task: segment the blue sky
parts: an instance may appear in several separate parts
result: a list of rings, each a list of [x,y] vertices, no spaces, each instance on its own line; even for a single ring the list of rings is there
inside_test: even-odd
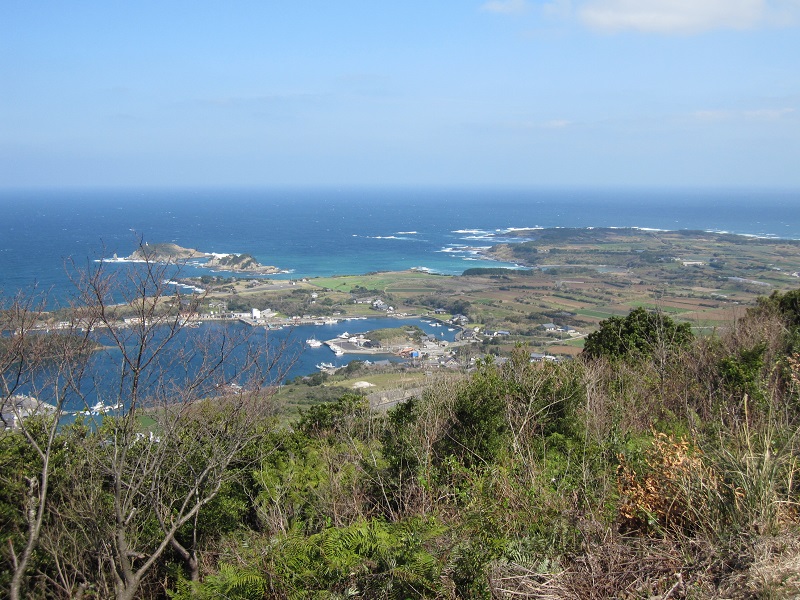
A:
[[[115,186],[451,185],[512,186],[709,186],[800,188],[800,0],[436,0],[387,3],[371,1],[140,1],[132,2],[3,0],[0,10],[0,187]]]

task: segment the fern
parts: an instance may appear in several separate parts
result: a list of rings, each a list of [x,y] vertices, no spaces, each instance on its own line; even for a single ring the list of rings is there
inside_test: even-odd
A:
[[[218,574],[209,576],[201,584],[196,584],[184,579],[178,581],[176,592],[168,592],[171,600],[263,600],[270,588],[270,581],[266,576],[248,569],[243,569],[230,565],[222,565]]]
[[[421,519],[393,525],[379,520],[359,521],[346,528],[330,528],[310,536],[292,535],[273,547],[271,559],[279,577],[292,598],[324,598],[328,600],[356,595],[373,598],[436,597],[441,585],[441,564],[423,545],[444,533],[445,528]]]

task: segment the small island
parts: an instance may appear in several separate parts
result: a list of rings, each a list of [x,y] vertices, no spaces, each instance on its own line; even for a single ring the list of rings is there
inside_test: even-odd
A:
[[[130,255],[122,260],[129,261],[136,261],[163,262],[176,261],[200,258],[209,258],[210,254],[190,248],[185,248],[173,243],[160,243],[150,244],[145,242]]]
[[[140,262],[144,261],[160,263],[193,260],[202,260],[201,265],[215,271],[229,271],[253,274],[273,274],[282,272],[277,267],[260,264],[252,255],[244,253],[209,253],[190,248],[185,248],[173,243],[144,243],[128,257],[121,260],[125,261]]]

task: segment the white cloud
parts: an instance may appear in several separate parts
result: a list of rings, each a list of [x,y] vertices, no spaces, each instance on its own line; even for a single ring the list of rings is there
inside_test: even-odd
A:
[[[526,12],[529,8],[527,0],[491,0],[481,5],[481,10],[501,14],[520,14]]]
[[[694,33],[707,30],[723,28],[732,29],[745,29],[755,27],[766,22],[772,11],[767,6],[767,0],[588,0],[578,11],[581,20],[591,28],[607,31],[635,30],[644,32],[669,33]],[[784,9],[795,3],[778,0]]]

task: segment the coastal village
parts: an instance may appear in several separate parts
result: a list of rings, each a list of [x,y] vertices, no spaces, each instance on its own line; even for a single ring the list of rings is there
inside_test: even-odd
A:
[[[397,312],[381,298],[366,301],[353,299],[354,303],[369,304],[375,314],[399,321],[408,320],[420,319],[432,328],[442,328],[454,334],[452,342],[432,333],[425,334],[418,331],[408,331],[406,339],[389,344],[369,338],[365,333],[352,334],[345,332],[329,339],[320,340],[315,337],[308,338],[305,343],[310,349],[326,347],[337,357],[354,356],[359,359],[365,356],[392,355],[408,360],[415,367],[439,367],[461,369],[465,365],[455,357],[457,348],[496,338],[508,337],[512,334],[508,331],[484,331],[481,326],[470,326],[468,317],[462,314],[446,315],[443,310],[435,311],[433,315],[416,315],[404,312]],[[192,325],[205,321],[234,321],[253,327],[263,327],[270,330],[312,325],[317,326],[332,325],[342,322],[364,320],[368,317],[337,316],[324,317],[308,314],[286,317],[272,310],[252,308],[248,311],[228,311],[226,301],[217,300],[208,303],[209,311],[190,316]],[[567,327],[559,327],[552,323],[546,323],[541,326],[542,331],[548,333],[557,332],[576,339],[582,335],[577,330]],[[549,360],[558,361],[564,357],[538,352],[531,352],[531,361]],[[321,371],[332,372],[336,370],[332,363],[323,360],[317,365]]]
[[[501,364],[517,344],[528,348],[531,362],[559,362],[580,354],[585,337],[605,318],[626,314],[637,305],[668,312],[691,324],[701,334],[733,319],[758,297],[772,290],[793,288],[800,270],[800,247],[789,240],[761,240],[696,232],[645,232],[634,230],[546,230],[518,233],[520,243],[495,245],[487,254],[527,264],[531,270],[477,269],[460,277],[440,276],[418,271],[303,279],[273,278],[278,269],[261,265],[248,254],[216,255],[169,244],[150,244],[124,258],[113,257],[109,262],[141,262],[204,265],[209,275],[163,279],[166,322],[178,309],[179,325],[193,329],[207,322],[235,323],[270,331],[304,327],[301,342],[308,352],[319,351],[312,363],[317,373],[332,375],[343,370],[343,364],[354,361],[375,371],[398,368],[423,373],[471,370],[479,358],[490,356]],[[32,329],[47,332],[89,325],[63,319],[60,313],[43,313]],[[380,316],[395,334],[383,340],[381,330],[363,331],[356,321]],[[116,327],[131,328],[141,324],[141,317],[118,306]],[[354,321],[350,332],[307,333],[308,327],[338,324]],[[30,398],[19,398],[18,414],[36,413]],[[101,404],[85,409],[98,415],[113,409]],[[417,321],[425,330],[409,325]]]

